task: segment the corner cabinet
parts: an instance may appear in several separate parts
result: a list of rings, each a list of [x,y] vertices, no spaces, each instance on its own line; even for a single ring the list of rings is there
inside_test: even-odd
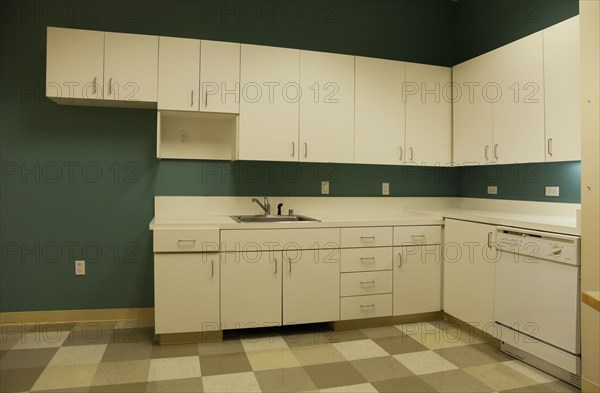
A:
[[[403,92],[406,105],[406,150],[404,163],[432,166],[451,164],[452,119],[452,104],[451,100],[452,86],[452,75],[451,68],[411,63],[406,63],[406,79]]]
[[[298,91],[299,85],[299,50],[241,44],[241,79],[240,130],[238,144],[238,160],[285,161],[298,161],[299,103]]]

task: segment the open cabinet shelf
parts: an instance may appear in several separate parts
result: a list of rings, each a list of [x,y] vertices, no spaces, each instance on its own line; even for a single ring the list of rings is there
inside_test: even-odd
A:
[[[237,145],[239,117],[234,114],[225,114],[194,112],[172,111],[157,111],[157,157],[163,159],[193,159],[216,160],[233,160],[237,158]]]

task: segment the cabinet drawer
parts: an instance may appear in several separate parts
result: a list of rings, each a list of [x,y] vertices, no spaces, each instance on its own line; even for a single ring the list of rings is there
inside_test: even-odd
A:
[[[341,274],[341,296],[371,295],[376,294],[392,293],[392,271],[377,271],[375,272],[367,272],[345,273]]]
[[[341,272],[351,272],[368,271],[387,270],[392,269],[393,260],[393,252],[391,247],[384,247],[380,248],[367,248],[345,249],[341,249]]]
[[[341,228],[341,245],[343,248],[362,247],[371,247],[392,246],[392,227],[362,227],[358,228]]]
[[[392,294],[381,294],[379,295],[373,295],[349,297],[345,297],[341,299],[341,320],[347,320],[369,318],[388,316],[392,316]]]
[[[317,228],[315,229],[290,229],[248,230],[221,230],[221,246],[224,251],[248,251],[271,250],[326,249],[339,248],[340,228]]]
[[[420,244],[441,244],[441,226],[407,226],[405,227],[394,227],[394,245],[397,246]]]
[[[219,251],[219,229],[162,229],[153,231],[153,248],[154,252],[214,252]]]

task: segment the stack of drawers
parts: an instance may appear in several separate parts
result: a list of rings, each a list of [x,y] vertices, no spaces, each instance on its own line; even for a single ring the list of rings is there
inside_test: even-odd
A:
[[[380,317],[392,315],[393,285],[393,227],[362,227],[360,228],[341,228],[341,235],[341,320],[347,320]]]

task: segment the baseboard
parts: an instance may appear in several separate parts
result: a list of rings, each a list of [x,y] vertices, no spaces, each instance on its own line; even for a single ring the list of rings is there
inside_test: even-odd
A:
[[[117,308],[115,309],[104,309],[70,310],[40,311],[14,312],[4,312],[0,313],[0,326],[11,325],[50,324],[93,322],[122,321],[154,321],[154,308]]]
[[[583,378],[582,379],[582,389],[581,389],[583,393],[599,393],[600,391],[600,385],[597,384],[587,379]]]
[[[217,331],[195,332],[187,333],[183,333],[161,334],[157,335],[160,345],[183,344],[217,342],[223,340],[223,330]]]
[[[339,331],[378,327],[388,326],[407,323],[435,321],[440,319],[442,315],[442,311],[432,312],[399,316],[395,316],[381,317],[362,319],[341,321],[337,321],[330,324],[335,331]]]

